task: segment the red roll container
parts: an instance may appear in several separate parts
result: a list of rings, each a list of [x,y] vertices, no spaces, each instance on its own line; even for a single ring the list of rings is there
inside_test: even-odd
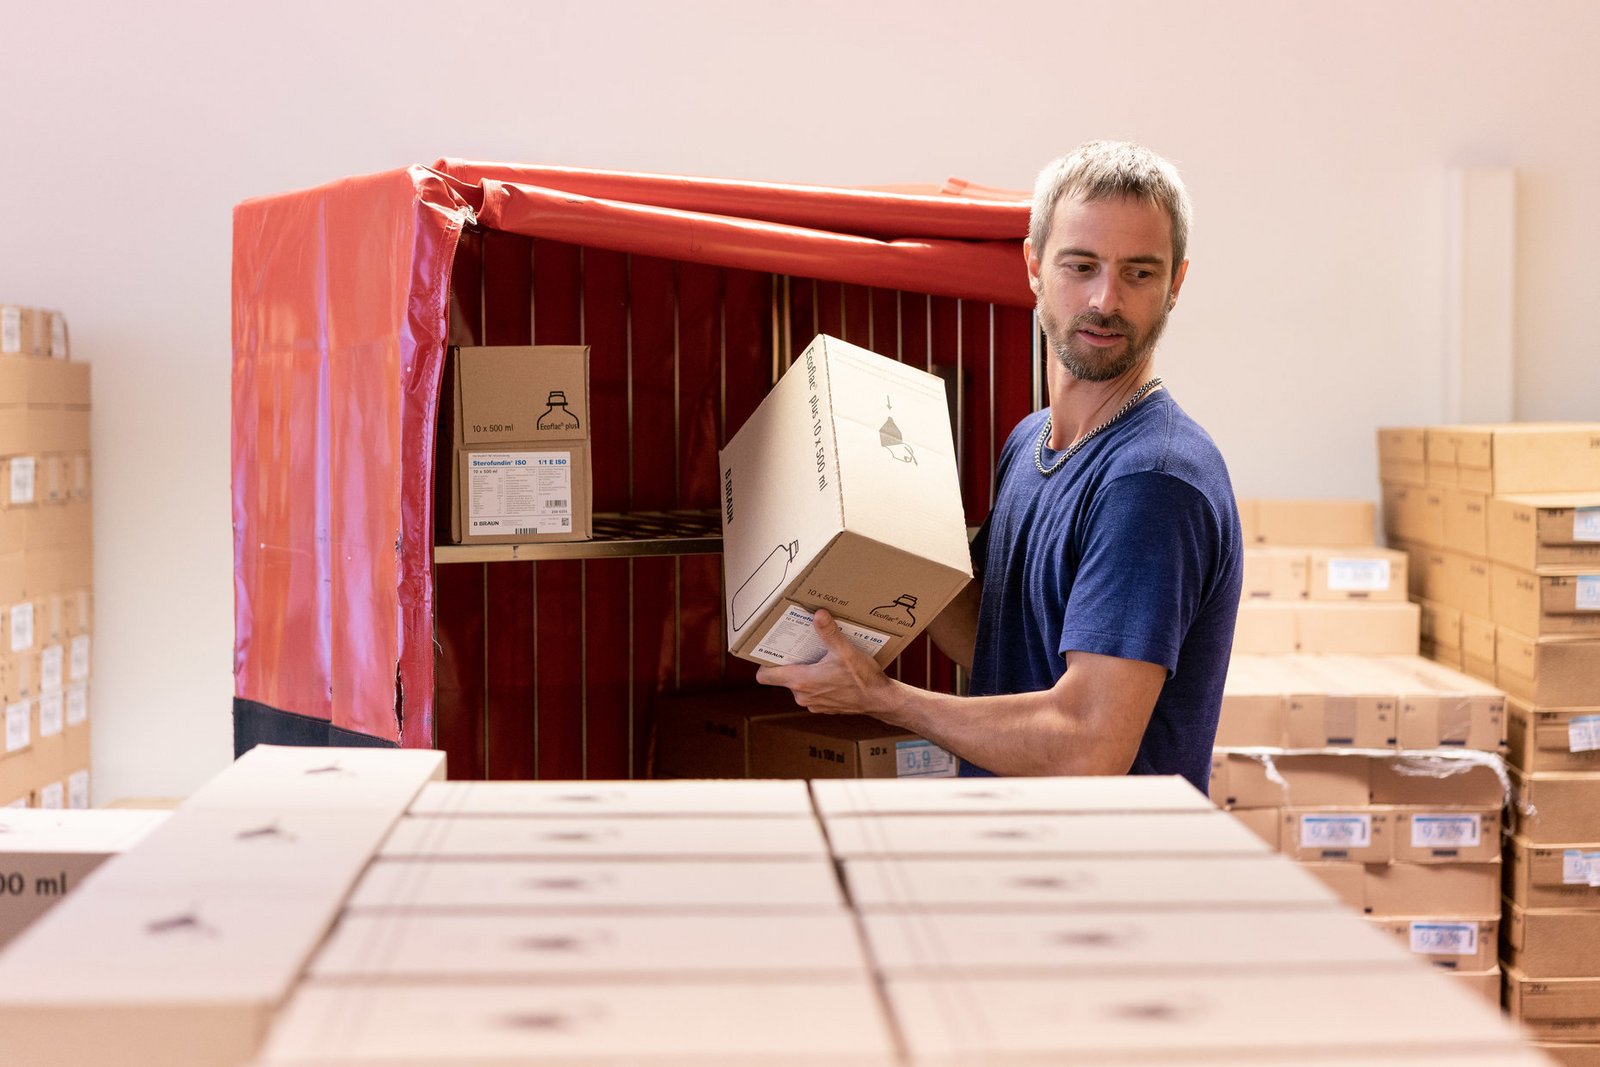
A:
[[[825,331],[945,375],[956,397],[959,457],[969,522],[986,513],[999,443],[1039,397],[1038,356],[1021,245],[1029,212],[1024,198],[962,186],[861,190],[445,160],[245,201],[234,210],[232,286],[232,505],[235,581],[235,750],[261,742],[443,747],[454,777],[635,777],[647,766],[648,704],[662,690],[749,678],[751,666],[724,655],[716,555],[444,564],[435,561],[436,462],[450,447],[436,433],[449,344],[589,344],[596,513],[689,513],[716,506],[716,453],[812,334]],[[920,641],[894,668],[920,684],[949,687],[951,666]]]

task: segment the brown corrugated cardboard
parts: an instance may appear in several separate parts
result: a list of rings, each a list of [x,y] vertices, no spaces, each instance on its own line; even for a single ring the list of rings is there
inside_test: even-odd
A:
[[[592,536],[592,466],[589,433],[588,347],[573,346],[460,347],[451,351],[453,403],[449,408],[453,446],[450,532],[453,543],[476,544],[585,540]]]
[[[1398,747],[1405,749],[1456,747],[1497,752],[1503,744],[1505,724],[1505,696],[1496,686],[1470,677],[1455,669],[1414,656],[1402,657],[1387,656],[1354,669],[1379,669],[1398,673],[1409,679],[1400,696]]]
[[[1574,709],[1536,709],[1524,702],[1510,698],[1507,705],[1508,761],[1524,773],[1567,771],[1592,772],[1600,769],[1600,708]]]
[[[1282,814],[1279,838],[1279,851],[1299,861],[1334,861],[1368,863],[1385,863],[1392,857],[1392,811],[1387,808],[1365,806],[1356,808],[1285,809]]]
[[[713,817],[675,817],[663,819],[554,817],[443,817],[419,816],[400,819],[377,853],[384,858],[414,859],[534,859],[557,860],[681,859],[689,857],[807,858],[825,854],[828,849],[814,820],[791,818],[763,819],[760,834],[752,834],[742,820]]]
[[[1279,850],[1281,846],[1281,833],[1282,813],[1280,808],[1240,808],[1228,809],[1228,813],[1248,828],[1273,850]]]
[[[978,863],[963,859],[870,858],[850,859],[842,865],[853,902],[861,912],[902,911],[924,914],[934,911],[994,911],[1171,910],[1193,913],[1196,908],[1229,907],[1258,910],[1326,911],[1339,907],[1338,899],[1312,874],[1263,848],[1254,856],[1202,857],[1056,858],[1032,859],[991,856]]]
[[[1501,564],[1492,564],[1492,598],[1493,618],[1498,624],[1520,633],[1534,635],[1600,636],[1600,568],[1587,569],[1546,567],[1537,572],[1524,571]]]
[[[614,780],[587,779],[580,782],[556,781],[461,781],[429,783],[420,790],[406,812],[411,816],[465,817],[535,816],[612,818],[622,816],[694,816],[815,818],[805,783],[788,781],[711,782],[691,779],[667,781]]]
[[[831,779],[812,782],[810,789],[817,812],[826,819],[871,814],[922,814],[926,815],[1078,813],[1213,814],[1210,802],[1181,776],[1138,776],[1028,777],[945,779]]]
[[[1477,810],[1436,808],[1398,809],[1394,810],[1392,839],[1393,857],[1396,861],[1416,863],[1469,862],[1492,862],[1501,855],[1501,807],[1497,806]]]
[[[1385,485],[1383,494],[1385,535],[1391,538],[1436,548],[1444,546],[1444,507],[1442,489],[1399,485]]]
[[[1492,620],[1474,615],[1462,614],[1461,619],[1461,644],[1464,659],[1473,660],[1480,664],[1487,662],[1490,671],[1489,678],[1491,682],[1495,655],[1495,635],[1496,625]]]
[[[1214,744],[1219,747],[1280,747],[1285,743],[1286,689],[1266,669],[1262,659],[1248,655],[1235,655],[1231,659],[1224,689],[1222,707]]]
[[[1459,609],[1430,599],[1419,600],[1419,621],[1420,635],[1423,641],[1432,643],[1435,648],[1460,651],[1463,644],[1463,617]]]
[[[1368,758],[1360,755],[1310,754],[1263,756],[1220,752],[1214,754],[1212,765],[1212,798],[1220,806],[1231,808],[1279,808],[1291,805],[1299,807],[1347,807],[1364,805],[1370,802]]]
[[[1580,772],[1560,772],[1524,774],[1514,769],[1510,773],[1515,801],[1508,807],[1511,831],[1537,844],[1557,844],[1567,842],[1600,841],[1600,777]]]
[[[1581,637],[1551,637],[1537,638],[1500,626],[1496,636],[1496,684],[1510,695],[1542,708],[1585,707],[1600,706],[1600,639]]]
[[[1480,973],[1498,967],[1499,917],[1410,918],[1404,917],[1369,917],[1367,921],[1407,947],[1408,951],[1433,966],[1453,971]]]
[[[1426,469],[1427,485],[1435,488],[1454,487],[1461,481],[1461,475],[1457,464],[1458,436],[1453,426],[1430,426],[1425,429],[1426,447]]]
[[[1269,851],[1257,836],[1220,811],[1173,814],[963,815],[957,816],[882,815],[830,820],[828,832],[834,855],[843,858],[871,856],[982,857],[1018,856],[1107,857],[1263,855]]]
[[[1366,865],[1363,883],[1363,910],[1368,914],[1378,916],[1446,917],[1465,915],[1489,916],[1497,912],[1500,893],[1501,863],[1457,863],[1419,864],[1394,862],[1384,865]]]
[[[1583,1038],[1590,1033],[1600,1033],[1600,1029],[1590,1025],[1586,1027],[1587,1033],[1574,1032],[1569,1028],[1558,1026],[1549,1028],[1524,1024],[1538,1039],[1530,1047],[1549,1059],[1541,1061],[1547,1066],[1552,1063],[1565,1067],[1600,1067],[1600,1042],[1583,1042]]]
[[[1457,426],[1457,464],[1460,469],[1459,483],[1464,487],[1498,495],[1578,491],[1591,491],[1600,484],[1600,423],[1513,423]]]
[[[1502,973],[1497,965],[1487,970],[1474,972],[1464,971],[1447,971],[1454,982],[1466,988],[1496,1010],[1501,1006]],[[1537,1062],[1532,1052],[1524,1051],[1519,1058],[1524,1057],[1533,1062]]]
[[[1446,550],[1443,554],[1445,574],[1445,587],[1441,600],[1464,613],[1487,618],[1491,613],[1491,565],[1484,558],[1464,556],[1460,553]]]
[[[1488,495],[1465,488],[1456,487],[1443,490],[1443,548],[1475,558],[1487,557],[1487,519]]]
[[[1385,427],[1377,430],[1380,479],[1384,482],[1418,486],[1426,485],[1426,431],[1424,427]]]
[[[39,406],[86,408],[91,404],[91,364],[81,362],[66,362],[44,358],[0,359],[0,402],[8,407]]]
[[[133,845],[167,816],[165,812],[135,811],[82,811],[0,810],[0,945],[4,945],[73,890],[93,870],[107,859]]]
[[[1296,748],[1356,747],[1369,749],[1394,748],[1396,741],[1398,689],[1390,680],[1352,674],[1346,657],[1302,656],[1291,661],[1293,677],[1288,679],[1289,691],[1286,724],[1287,747]]]
[[[1297,651],[1311,653],[1398,654],[1415,656],[1418,652],[1419,608],[1408,602],[1388,602],[1364,604],[1323,602],[1296,605]]]
[[[802,712],[786,716],[767,718],[751,723],[748,747],[750,776],[760,778],[876,778],[955,777],[960,765],[951,753],[912,733],[864,715],[818,715]]]
[[[1255,544],[1301,546],[1369,546],[1374,543],[1375,511],[1372,501],[1344,499],[1293,499],[1259,498],[1252,502],[1255,516]]]
[[[1580,1046],[1592,1050],[1592,1057],[1574,1059],[1547,1048],[1557,1063],[1600,1063],[1600,977],[1534,978],[1508,963],[1504,968],[1506,1013],[1540,1038],[1597,1043]]]
[[[1297,605],[1290,601],[1241,601],[1237,614],[1233,648],[1233,654],[1270,654],[1293,653],[1298,648]]]
[[[1309,549],[1309,566],[1308,597],[1315,600],[1406,600],[1408,587],[1408,558],[1406,553],[1379,547],[1350,547],[1338,549]]]
[[[1489,504],[1487,555],[1495,561],[1525,571],[1531,571],[1543,566],[1600,566],[1600,490],[1581,493],[1528,495],[1493,498]]]
[[[795,714],[798,709],[788,691],[779,687],[747,686],[736,689],[662,694],[653,704],[654,774],[686,778],[748,778],[748,743],[751,724],[765,718]]]
[[[1501,808],[1506,800],[1506,790],[1502,781],[1500,760],[1493,755],[1468,751],[1457,756],[1405,755],[1370,760],[1369,765],[1369,783],[1372,803],[1408,807]]]
[[[1579,909],[1600,910],[1600,843],[1536,844],[1518,835],[1508,835],[1504,854],[1506,896],[1524,909]]]
[[[1506,963],[1528,978],[1593,977],[1595,959],[1600,957],[1600,910],[1560,909],[1529,910],[1507,900],[1504,915],[1504,946]]]
[[[837,910],[846,906],[832,864],[824,853],[800,859],[654,860],[645,864],[631,859],[611,862],[485,861],[378,861],[370,864],[345,904],[348,912],[469,912],[477,910],[608,914],[641,912],[737,914]]]
[[[763,663],[813,662],[823,651],[811,628],[812,612],[825,607],[838,618],[848,639],[885,665],[971,580],[970,557],[943,381],[934,376],[824,335],[814,340],[720,453],[726,618],[730,653]]]
[[[1413,581],[1412,595],[1457,610],[1450,585],[1451,572],[1448,563],[1450,553],[1445,549],[1428,546],[1419,546],[1411,554],[1412,569],[1420,573],[1420,580]]]
[[[1259,544],[1261,540],[1258,534],[1258,515],[1257,500],[1249,498],[1237,498],[1236,505],[1240,520],[1241,536],[1243,544],[1247,547]]]
[[[1300,600],[1307,598],[1309,575],[1307,550],[1287,547],[1262,545],[1247,547],[1244,552],[1243,581],[1241,595],[1244,599]]]

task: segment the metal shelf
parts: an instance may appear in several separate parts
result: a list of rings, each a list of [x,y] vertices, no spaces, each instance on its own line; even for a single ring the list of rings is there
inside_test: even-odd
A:
[[[719,516],[715,510],[661,511],[594,514],[592,540],[584,541],[470,545],[434,545],[434,562],[440,564],[716,554],[722,551]]]

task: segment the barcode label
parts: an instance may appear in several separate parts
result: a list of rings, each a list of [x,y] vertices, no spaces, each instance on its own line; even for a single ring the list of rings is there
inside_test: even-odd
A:
[[[1390,584],[1390,562],[1386,559],[1336,558],[1328,560],[1328,586],[1330,590],[1379,592],[1387,590]]]
[[[566,499],[551,499],[546,502],[546,506],[554,508],[563,508],[569,506],[569,501]]]
[[[1576,508],[1574,514],[1573,540],[1577,542],[1600,542],[1600,507]]]
[[[959,764],[953,754],[926,740],[896,742],[896,777],[957,777]]]
[[[1577,577],[1575,593],[1575,608],[1580,611],[1600,611],[1600,575],[1586,575]]]
[[[1478,927],[1476,923],[1423,922],[1413,922],[1410,927],[1410,945],[1412,953],[1432,955],[1475,955],[1478,950]]]
[[[1569,752],[1580,753],[1600,749],[1600,715],[1576,716],[1569,721],[1568,728]]]
[[[1336,849],[1365,848],[1371,844],[1371,815],[1312,816],[1302,817],[1301,828],[1301,848]]]
[[[35,498],[36,460],[31,456],[17,456],[12,458],[10,465],[10,479],[9,500],[12,505],[33,503]]]
[[[1411,843],[1413,847],[1438,849],[1443,848],[1476,847],[1481,843],[1481,825],[1478,815],[1437,815],[1417,814],[1412,819]]]
[[[1587,852],[1580,850],[1571,849],[1563,851],[1563,866],[1562,881],[1564,885],[1583,885],[1600,888],[1600,852]]]

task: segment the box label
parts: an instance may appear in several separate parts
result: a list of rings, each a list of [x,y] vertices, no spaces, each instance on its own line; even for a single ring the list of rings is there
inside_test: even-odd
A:
[[[1368,847],[1371,842],[1371,816],[1366,814],[1353,815],[1306,815],[1301,818],[1301,848],[1346,849]]]
[[[1563,861],[1562,884],[1567,885],[1583,885],[1600,888],[1600,852],[1570,849],[1563,852]]]
[[[21,352],[21,309],[8,307],[0,310],[0,354],[16,354]]]
[[[5,751],[9,753],[28,746],[31,740],[30,705],[27,700],[7,706],[5,710]]]
[[[1437,849],[1444,848],[1475,847],[1481,843],[1481,824],[1478,816],[1467,814],[1438,815],[1434,814],[1418,814],[1412,817],[1411,842],[1412,847]]]
[[[33,503],[35,498],[36,460],[31,456],[14,456],[10,463],[9,501],[12,505]]]
[[[1600,715],[1574,716],[1568,723],[1569,752],[1576,753],[1600,750]]]
[[[42,787],[39,792],[40,807],[44,809],[62,809],[65,805],[65,792],[63,783],[58,780]]]
[[[1600,507],[1574,508],[1572,540],[1575,542],[1600,542]]]
[[[10,612],[11,650],[15,652],[27,650],[32,647],[34,639],[33,634],[34,614],[32,601],[12,606]]]
[[[524,535],[571,532],[573,519],[571,452],[486,452],[469,455],[468,516],[467,536],[498,535]]]
[[[65,318],[59,313],[51,312],[50,317],[50,357],[58,359],[65,359],[68,355]]]
[[[89,783],[89,771],[80,769],[71,773],[67,780],[67,799],[68,807],[76,809],[86,809],[90,806]]]
[[[64,703],[62,693],[53,693],[39,697],[39,733],[42,738],[61,734],[64,724]]]
[[[1579,611],[1600,611],[1600,575],[1584,575],[1576,577],[1575,590],[1575,608]]]
[[[84,681],[88,678],[90,670],[90,639],[88,635],[79,635],[71,639],[69,661],[69,679],[74,682]]]
[[[1390,561],[1386,559],[1332,558],[1328,560],[1328,586],[1331,591],[1361,591],[1380,592],[1389,589],[1391,578]]]
[[[1478,925],[1474,923],[1436,922],[1413,922],[1410,926],[1410,945],[1412,953],[1428,955],[1475,955],[1478,950]]]
[[[755,657],[772,664],[806,664],[818,662],[826,653],[826,648],[813,629],[813,613],[790,604],[750,654]],[[853,646],[869,657],[875,656],[888,643],[888,635],[858,626],[845,620],[837,619],[839,629]]]
[[[87,693],[87,687],[83,685],[76,685],[66,690],[65,701],[65,718],[68,726],[78,726],[87,721],[88,716]]]
[[[924,739],[897,741],[896,750],[897,777],[957,777],[959,762],[953,754]]]

